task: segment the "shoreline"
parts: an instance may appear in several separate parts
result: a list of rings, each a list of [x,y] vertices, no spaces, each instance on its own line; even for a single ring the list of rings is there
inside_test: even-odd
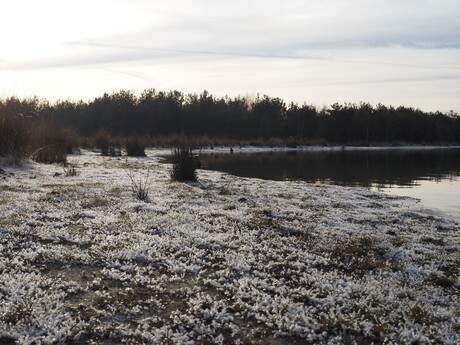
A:
[[[229,148],[233,148],[233,153],[247,153],[270,152],[320,152],[331,151],[335,152],[340,151],[367,151],[390,150],[429,150],[460,149],[460,145],[445,146],[429,145],[414,145],[392,146],[346,146],[335,145],[333,146],[298,146],[297,148],[283,147],[255,146],[221,146],[212,148],[208,147],[196,150],[200,153],[206,154],[211,153],[231,153]]]
[[[460,145],[442,146],[432,145],[428,146],[422,145],[386,146],[303,146],[299,146],[296,148],[287,147],[253,146],[249,145],[243,146],[215,146],[213,147],[207,146],[195,148],[193,150],[195,154],[229,154],[233,153],[238,154],[246,154],[272,152],[330,152],[353,151],[381,151],[390,150],[401,151],[408,150],[420,151],[427,150],[441,150],[460,149]],[[149,147],[145,150],[149,151],[153,154],[161,157],[171,155],[172,146],[170,147]]]

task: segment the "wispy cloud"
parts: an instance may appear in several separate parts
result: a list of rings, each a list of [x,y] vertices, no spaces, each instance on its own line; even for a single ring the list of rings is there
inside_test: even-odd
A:
[[[460,2],[456,0],[325,0],[321,1],[311,0],[235,0],[226,2],[206,0],[173,0],[166,2],[146,0],[117,0],[114,5],[96,6],[93,11],[86,0],[85,7],[79,8],[80,24],[89,23],[80,37],[77,20],[71,20],[68,28],[62,19],[58,28],[51,26],[32,35],[34,40],[29,42],[27,32],[35,32],[33,27],[23,30],[17,40],[9,39],[0,53],[0,78],[2,71],[16,72],[32,86],[32,76],[48,72],[57,78],[61,75],[80,75],[89,80],[96,69],[102,72],[92,86],[101,89],[107,85],[126,85],[140,89],[150,83],[160,83],[154,87],[182,87],[188,90],[205,87],[227,93],[244,91],[238,83],[247,87],[249,92],[272,90],[283,95],[303,95],[307,90],[319,98],[330,99],[310,89],[312,85],[337,85],[321,92],[330,94],[334,92],[354,96],[351,92],[367,95],[373,89],[368,85],[390,85],[384,92],[398,100],[408,90],[395,88],[395,84],[420,83],[420,103],[437,100],[429,94],[440,93],[438,81],[446,81],[442,88],[446,95],[454,94],[460,70],[460,22],[457,17],[460,12]],[[53,21],[53,17],[46,18],[46,9],[39,8],[43,25]],[[105,25],[104,18],[112,18],[104,30],[96,28]],[[14,44],[16,54],[11,56],[8,44]],[[452,97],[452,102],[460,109],[460,101]],[[94,12],[86,18],[85,10]],[[34,51],[43,46],[40,55]],[[45,0],[45,5],[57,1]],[[357,88],[344,89],[349,84]],[[72,9],[78,8],[75,2]]]

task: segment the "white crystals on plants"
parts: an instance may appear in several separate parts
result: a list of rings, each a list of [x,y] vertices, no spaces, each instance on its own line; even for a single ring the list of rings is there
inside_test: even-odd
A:
[[[456,327],[459,321],[455,306],[459,305],[458,254],[460,235],[454,222],[429,216],[414,208],[415,201],[377,194],[366,189],[311,185],[299,182],[278,182],[239,178],[215,172],[200,172],[200,184],[182,184],[169,182],[168,166],[158,164],[155,158],[129,158],[129,164],[140,175],[150,171],[149,188],[155,197],[155,204],[134,200],[129,192],[132,182],[126,173],[125,162],[84,151],[73,159],[79,167],[78,175],[60,179],[52,178],[55,167],[31,163],[32,170],[17,170],[6,186],[0,181],[8,201],[0,204],[0,337],[12,337],[22,343],[86,342],[106,337],[112,342],[149,343],[254,343],[277,337],[276,342],[343,343],[344,339],[373,341],[406,342],[410,341],[456,343],[460,341]],[[147,151],[148,156],[156,155],[156,151]],[[29,302],[20,304],[25,297]]]

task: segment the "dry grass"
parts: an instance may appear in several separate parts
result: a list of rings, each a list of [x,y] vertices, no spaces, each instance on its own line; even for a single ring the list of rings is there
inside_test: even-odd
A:
[[[199,166],[199,162],[192,152],[192,146],[189,144],[181,144],[173,149],[172,156],[173,166],[170,172],[170,176],[173,181],[185,182],[186,181],[197,181],[197,177],[196,170]]]

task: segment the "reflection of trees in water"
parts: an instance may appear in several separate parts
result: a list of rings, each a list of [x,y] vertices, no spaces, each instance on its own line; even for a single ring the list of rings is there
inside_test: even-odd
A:
[[[392,185],[407,186],[418,185],[417,181],[427,179],[437,181],[445,179],[454,180],[460,175],[460,149],[446,149],[444,150],[408,150],[362,151],[296,152],[277,152],[228,155],[224,154],[202,155],[201,159],[205,168],[224,171],[235,175],[276,180],[303,180],[311,182],[331,183],[348,186],[361,186],[365,187],[374,186],[384,188]]]

